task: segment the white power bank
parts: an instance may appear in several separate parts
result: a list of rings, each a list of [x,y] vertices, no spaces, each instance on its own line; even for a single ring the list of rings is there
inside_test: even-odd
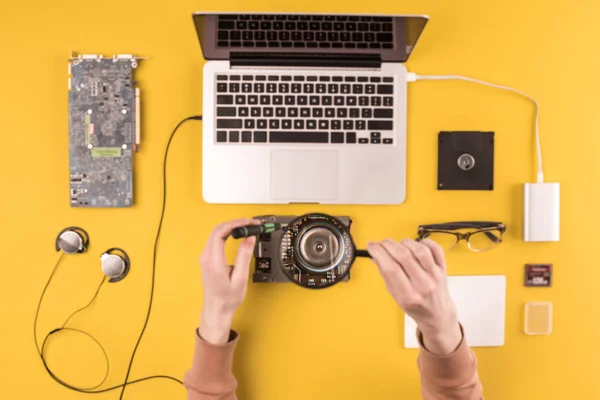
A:
[[[523,240],[529,242],[546,242],[559,241],[560,235],[560,183],[526,183],[524,186],[524,205]]]

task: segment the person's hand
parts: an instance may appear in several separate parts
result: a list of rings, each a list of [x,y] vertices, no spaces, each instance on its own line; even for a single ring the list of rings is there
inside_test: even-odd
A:
[[[458,321],[456,307],[448,291],[446,266],[443,249],[434,242],[428,239],[418,242],[408,239],[399,243],[388,239],[378,243],[369,243],[368,248],[369,253],[377,265],[386,285],[388,291],[404,311],[415,320],[419,329],[422,333],[425,347],[432,353],[441,354],[449,354],[457,348],[463,338]]]
[[[199,329],[200,336],[207,342],[215,344],[222,344],[228,341],[233,317],[236,310],[244,300],[247,291],[249,267],[256,239],[255,235],[240,242],[234,266],[227,264],[225,253],[225,242],[234,228],[251,224],[261,224],[258,220],[240,219],[222,224],[215,227],[200,257],[200,262],[204,292],[204,296]]]

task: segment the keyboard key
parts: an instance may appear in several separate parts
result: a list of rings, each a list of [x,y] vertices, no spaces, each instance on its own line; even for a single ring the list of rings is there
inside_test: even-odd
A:
[[[337,84],[329,84],[328,87],[328,93],[333,94],[337,94],[339,89]]]
[[[359,84],[356,84],[352,85],[352,92],[355,94],[362,94],[363,92],[363,85]]]
[[[217,104],[233,104],[233,96],[229,94],[224,94],[217,96]]]
[[[276,116],[279,117],[285,117],[286,115],[286,108],[281,107],[277,107],[276,110]]]
[[[295,96],[291,95],[287,95],[289,96],[285,96],[285,105],[295,105]]]
[[[379,132],[371,132],[370,136],[372,139],[375,138],[381,138],[381,133]]]
[[[360,138],[359,141],[360,144],[368,144],[369,142],[369,140],[365,138]]]
[[[333,28],[338,31],[344,31],[345,29],[345,27],[343,23],[334,23]]]
[[[227,92],[227,84],[225,83],[217,83],[217,92]]]
[[[224,117],[235,117],[236,115],[236,108],[234,107],[217,107],[217,116],[219,117],[223,116]]]
[[[372,118],[372,109],[368,108],[363,108],[362,111],[361,116],[362,114],[362,118]]]
[[[240,107],[238,110],[238,116],[243,117],[247,117],[249,114],[249,108],[247,107]]]
[[[359,99],[359,105],[362,106],[369,106],[369,97],[365,96],[360,96]]]
[[[241,87],[243,93],[248,93],[252,91],[252,85],[249,83],[243,83]]]
[[[304,22],[298,22],[297,27],[298,30],[303,31],[308,30],[308,23],[303,21]]]
[[[340,41],[339,40],[339,34],[336,32],[329,32],[327,36],[329,41],[334,42]]]
[[[373,96],[372,98],[371,96],[371,106],[376,107],[380,107],[381,105],[382,100],[381,97],[377,96]]]
[[[298,116],[298,108],[292,107],[290,108],[288,108],[288,117],[295,118],[299,117]]]
[[[256,30],[259,29],[259,23],[255,21],[253,21],[248,24],[248,29],[252,30]],[[262,32],[255,32],[258,33],[264,33]]]
[[[328,132],[317,132],[295,131],[269,131],[269,141],[272,143],[329,143],[329,136]]]
[[[344,42],[344,47],[347,48],[356,48],[356,44],[355,43],[347,42],[345,44]]]
[[[342,95],[343,94],[349,94],[351,89],[351,85],[349,84],[343,84],[341,85],[340,86]]]
[[[325,22],[321,24],[321,29],[325,31],[329,31],[332,30],[333,26],[334,25],[328,22]]]
[[[327,120],[319,120],[318,123],[318,129],[325,130],[329,130],[329,121]]]
[[[295,83],[291,85],[291,92],[294,93],[301,93],[302,91],[302,84],[296,83]]]
[[[240,41],[231,41],[230,43],[231,47],[240,47],[242,46],[242,42]]]
[[[324,96],[321,98],[322,104],[323,105],[332,105],[332,97],[330,96]]]
[[[363,120],[357,120],[355,126],[356,124],[356,130],[366,130],[366,122]]]
[[[236,98],[235,103],[238,105],[245,105],[246,101],[246,97],[243,95],[236,95]]]
[[[357,103],[357,97],[355,96],[347,96],[346,99],[346,105],[351,106],[355,106]]]
[[[377,93],[380,94],[393,94],[393,90],[394,86],[392,85],[378,85],[377,88]]]
[[[350,33],[348,32],[343,32],[341,33],[340,34],[340,41],[345,42],[349,42],[351,39],[352,38]],[[345,43],[345,45],[348,44],[350,43]]]
[[[249,131],[243,131],[242,134],[241,139],[242,137],[242,142],[247,143],[252,141],[252,133]]]
[[[240,91],[240,87],[239,83],[230,83],[229,86],[229,92],[234,93],[236,93]]]
[[[239,142],[239,132],[237,131],[230,131],[229,134],[229,142],[231,142],[235,143]]]
[[[393,121],[383,120],[369,120],[368,123],[368,130],[393,130]]]
[[[308,96],[298,96],[297,99],[297,104],[300,105],[307,105],[308,103]]]
[[[296,119],[295,121],[294,119],[294,129],[303,130],[304,128],[304,121],[300,119]]]
[[[343,129],[346,130],[353,130],[354,128],[354,124],[353,120],[344,120],[343,125]]]
[[[390,33],[378,33],[376,36],[376,40],[379,42],[392,42],[393,40],[393,35]]]
[[[326,84],[317,84],[316,87],[316,92],[322,94],[326,93],[327,88]]]
[[[330,81],[330,77],[328,76],[320,76],[319,79],[320,82],[328,82]]]
[[[258,104],[258,96],[256,95],[249,95],[247,99],[249,105],[254,105]]]
[[[371,32],[368,32],[364,34],[364,41],[367,42],[374,42],[375,40],[375,34]]]
[[[335,108],[326,108],[325,111],[325,116],[328,118],[335,118]]]
[[[347,116],[348,110],[345,108],[338,108],[337,111],[337,117],[340,118],[347,118]]]
[[[339,120],[334,120],[332,121],[331,122],[331,129],[334,130],[341,130],[341,121]]]
[[[247,129],[254,129],[255,127],[255,120],[251,119],[248,119],[244,120],[244,128]]]
[[[251,110],[251,116],[254,117],[260,117],[261,115],[261,108],[259,107],[252,107]]]
[[[279,81],[279,76],[275,75],[270,75],[269,77],[268,75],[268,80],[271,81]]]
[[[331,135],[331,143],[344,143],[344,133],[342,132],[332,132]]]
[[[219,81],[225,81],[229,78],[225,75],[217,75],[216,80]]]
[[[266,86],[266,92],[269,93],[276,93],[277,91],[277,85],[274,83],[267,83]]]
[[[283,81],[292,81],[292,76],[282,76],[281,79]]]
[[[389,138],[384,138],[383,141],[384,144],[393,144],[393,139]]]
[[[383,105],[386,106],[390,107],[393,106],[393,97],[384,97],[383,100]]]
[[[393,77],[384,77],[383,80],[384,83],[392,83],[393,81]]]
[[[293,46],[292,42],[286,41],[282,42],[281,43],[281,47],[289,48]]]
[[[373,139],[372,137],[371,142],[373,144],[379,144],[381,143],[381,139]]]
[[[313,119],[306,121],[306,129],[311,129],[309,130],[316,129],[317,125],[316,120],[311,120]]]
[[[309,93],[314,93],[314,84],[310,83],[305,83],[304,86],[304,93],[311,94]]]
[[[254,86],[254,92],[257,93],[264,93],[265,88],[265,84],[263,83],[255,83]]]
[[[341,82],[343,81],[343,77],[339,76],[334,76],[333,78],[332,76],[332,81],[335,82]]]
[[[279,92],[282,93],[289,93],[289,88],[290,90],[289,84],[285,83],[280,83],[279,86]]]
[[[268,43],[268,47],[280,47],[280,43],[279,42],[271,41],[269,42]]]
[[[260,26],[262,30],[267,31],[271,30],[272,24],[273,23],[266,21],[262,21],[264,22],[261,22]]]
[[[280,121],[277,119],[273,119],[269,120],[269,128],[272,129],[279,129],[280,127]]]
[[[344,104],[344,97],[342,96],[335,96],[334,99],[334,104],[337,106],[343,106]]]
[[[235,29],[235,22],[229,21],[219,21],[218,26],[219,29],[222,30]]]
[[[266,129],[267,127],[267,120],[265,119],[260,119],[258,120],[257,121],[257,129]]]
[[[375,85],[370,84],[366,84],[368,85],[365,85],[365,93],[368,94],[374,94],[375,92]]]
[[[275,95],[274,97],[273,95],[272,101],[273,105],[282,105],[283,103],[283,96],[279,95]]]
[[[240,119],[217,119],[217,128],[228,129],[238,129],[242,128],[242,120]]]
[[[315,118],[321,118],[323,115],[323,110],[322,108],[314,107],[312,111],[312,116]]]
[[[281,125],[282,129],[292,129],[292,121],[289,119],[283,119]]]
[[[359,118],[360,116],[360,109],[356,108],[352,108],[349,110],[349,114],[350,118]]]
[[[310,96],[310,105],[315,106],[321,105],[320,104],[320,97],[318,96]]]
[[[357,78],[358,82],[368,82],[369,78],[365,76],[360,76]]]
[[[225,131],[217,131],[216,134],[217,134],[216,137],[217,142],[227,142],[227,132]]]
[[[268,117],[272,117],[274,114],[274,109],[271,107],[265,107],[267,108],[263,108],[263,116]]]
[[[370,82],[375,83],[380,83],[381,81],[381,77],[377,77],[373,76],[374,77],[370,77]]]
[[[393,118],[393,109],[389,108],[390,109],[375,109],[374,112],[374,118]]]
[[[254,142],[257,143],[266,143],[267,139],[267,137],[266,132],[262,131],[255,131],[254,134]]]
[[[236,27],[237,30],[243,30],[247,29],[247,22],[243,21],[238,21]]]
[[[229,79],[232,81],[240,81],[241,77],[238,75],[230,75]]]
[[[369,30],[369,24],[367,23],[359,23],[357,26],[358,30],[362,32],[365,32]]]
[[[253,39],[253,35],[252,31],[243,31],[242,34],[242,40],[245,41],[252,41]],[[248,44],[244,43],[245,46],[248,46],[246,45]],[[252,44],[249,44],[249,46],[252,46]]]
[[[354,132],[346,132],[346,143],[356,143],[356,133]]]
[[[310,108],[301,108],[300,113],[301,117],[306,118],[310,117],[310,112],[311,114]]]
[[[391,43],[383,43],[382,46],[382,48],[387,49],[393,49],[393,44]]]
[[[369,43],[369,48],[381,48],[381,44],[376,42],[372,43]]]

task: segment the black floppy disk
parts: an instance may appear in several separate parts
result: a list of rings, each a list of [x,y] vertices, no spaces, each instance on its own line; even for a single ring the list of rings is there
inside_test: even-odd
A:
[[[438,137],[438,190],[493,190],[494,184],[494,132],[464,131],[441,131]]]

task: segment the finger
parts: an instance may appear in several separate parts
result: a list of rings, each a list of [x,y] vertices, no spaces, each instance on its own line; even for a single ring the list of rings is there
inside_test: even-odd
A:
[[[447,271],[445,257],[442,247],[430,239],[425,239],[420,242],[429,248],[435,261],[436,265],[442,268],[445,273]]]
[[[225,241],[232,231],[235,228],[250,224],[251,220],[246,218],[242,218],[244,219],[240,219],[220,224],[215,227],[208,240],[206,247],[209,253],[214,255],[224,253]]]
[[[367,248],[374,262],[378,265],[381,275],[389,286],[396,288],[402,293],[406,294],[414,292],[412,286],[408,278],[400,265],[396,263],[396,262],[384,248],[380,243],[369,243]]]
[[[413,255],[410,249],[403,245],[389,239],[387,239],[382,242],[382,246],[403,269],[408,278],[414,287],[421,293],[426,290],[431,286],[431,281],[427,276],[425,271]]]
[[[247,238],[242,242],[238,248],[234,267],[231,275],[232,284],[234,288],[243,288],[247,283],[249,271],[249,267],[253,254],[254,247],[256,242],[256,235],[251,237]]]
[[[404,239],[401,243],[410,250],[415,258],[420,264],[423,269],[428,273],[432,274],[439,267],[437,266],[430,248],[424,244],[408,239]]]

